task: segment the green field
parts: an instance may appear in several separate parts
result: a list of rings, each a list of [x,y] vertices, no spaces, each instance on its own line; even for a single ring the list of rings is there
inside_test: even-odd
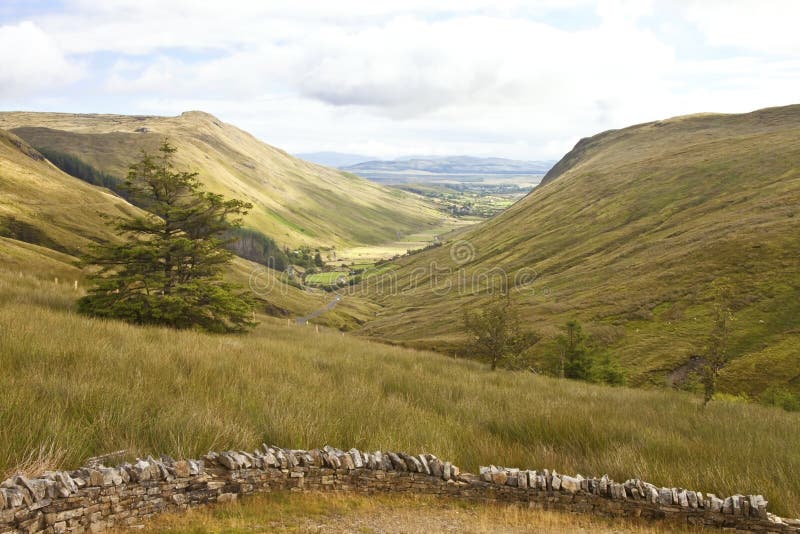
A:
[[[619,480],[636,477],[655,483],[722,493],[764,493],[776,513],[800,516],[800,420],[800,415],[750,404],[713,401],[705,411],[699,398],[684,393],[603,387],[509,371],[492,372],[476,362],[457,360],[432,353],[382,345],[324,329],[320,332],[264,317],[255,332],[240,336],[219,336],[90,319],[73,313],[76,292],[71,285],[4,270],[0,276],[0,387],[4,392],[0,418],[5,437],[0,442],[0,472],[77,466],[90,456],[125,449],[129,457],[164,453],[179,457],[196,457],[210,450],[258,447],[263,441],[291,448],[312,448],[327,444],[368,449],[432,452],[472,472],[483,464],[555,469],[560,472],[610,476]]]
[[[338,271],[332,271],[328,272],[324,272],[307,275],[305,278],[305,283],[312,286],[327,287],[342,286],[346,284],[350,277],[348,272]]]
[[[325,288],[340,288],[352,283],[360,281],[361,277],[368,276],[376,271],[374,263],[367,263],[353,264],[348,266],[343,263],[343,269],[341,270],[323,272],[306,275],[304,279],[305,284],[312,287]]]
[[[443,211],[457,217],[473,217],[479,219],[486,219],[497,215],[530,192],[532,185],[526,184],[522,185],[511,181],[507,183],[497,183],[471,182],[449,184],[431,183],[416,184],[416,183],[396,185],[393,187],[427,198]]]
[[[369,270],[375,267],[375,263],[361,263],[359,264],[354,264],[350,266],[350,270],[356,273],[361,273]]]

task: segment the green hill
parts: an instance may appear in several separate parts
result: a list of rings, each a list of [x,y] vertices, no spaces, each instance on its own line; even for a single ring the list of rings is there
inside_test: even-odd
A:
[[[93,186],[60,171],[29,145],[13,134],[0,130],[0,235],[66,253],[76,253],[92,242],[113,239],[114,234],[104,218],[110,216],[122,216],[135,214],[138,210],[119,197],[107,190]]]
[[[756,395],[772,384],[800,394],[800,105],[736,115],[700,115],[675,118],[602,133],[579,142],[548,174],[542,184],[501,215],[466,232],[460,239],[398,262],[391,281],[394,291],[373,292],[383,309],[364,329],[364,334],[416,346],[455,352],[463,339],[461,313],[487,302],[486,287],[473,287],[470,281],[484,272],[504,273],[510,279],[535,277],[534,282],[512,293],[530,327],[545,336],[531,353],[532,361],[543,361],[552,350],[551,340],[566,321],[575,317],[585,324],[592,338],[620,360],[632,384],[664,384],[668,375],[699,353],[710,327],[715,283],[733,287],[732,363],[723,371],[722,388],[729,392]],[[441,271],[436,280],[430,275],[433,270]]]
[[[201,181],[212,191],[251,202],[255,206],[245,221],[247,225],[275,239],[279,244],[291,246],[336,247],[379,244],[397,239],[398,235],[413,234],[441,221],[444,216],[419,197],[373,183],[350,174],[303,161],[258,140],[251,135],[202,112],[193,111],[170,117],[13,112],[0,113],[0,128],[12,131],[33,146],[74,155],[103,173],[124,179],[128,167],[142,149],[154,151],[165,136],[178,148],[176,164],[180,167],[199,172]]]
[[[77,281],[82,291],[83,273],[75,265],[78,256],[92,243],[117,239],[107,218],[132,215],[140,210],[108,190],[87,183],[62,172],[24,141],[13,134],[0,130],[0,271],[13,275],[32,274],[47,280],[57,279],[72,286]],[[259,302],[259,309],[268,314],[286,318],[306,315],[325,306],[331,299],[329,294],[307,292],[282,282],[279,273],[258,264],[237,258],[227,276],[245,287],[252,282]],[[355,299],[347,299],[318,321],[339,328],[351,329],[371,315],[370,306]]]

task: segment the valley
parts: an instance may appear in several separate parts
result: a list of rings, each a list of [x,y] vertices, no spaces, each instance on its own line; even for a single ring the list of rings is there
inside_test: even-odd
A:
[[[584,139],[546,174],[541,184],[521,199],[514,194],[474,194],[490,208],[479,216],[446,214],[441,203],[455,201],[449,191],[470,191],[437,185],[400,185],[404,192],[354,182],[379,195],[402,195],[429,217],[389,236],[379,228],[370,238],[355,241],[355,234],[337,246],[302,245],[309,263],[317,250],[319,265],[296,265],[290,275],[275,267],[238,258],[228,277],[252,289],[262,310],[277,318],[303,317],[327,304],[330,290],[349,295],[339,306],[314,321],[377,340],[463,356],[465,338],[460,311],[478,308],[489,298],[485,282],[498,274],[508,282],[526,275],[525,287],[514,287],[511,296],[541,340],[526,351],[524,368],[547,369],[559,328],[572,317],[583,321],[590,343],[617,360],[628,383],[642,387],[663,387],[685,363],[697,358],[710,317],[713,288],[722,283],[733,287],[732,359],[721,374],[721,392],[753,398],[766,395],[798,396],[795,316],[800,276],[792,251],[798,246],[794,212],[798,196],[796,121],[800,106],[789,106],[740,115],[699,115],[644,124]],[[9,263],[28,254],[38,257],[46,271],[70,272],[69,278],[80,281],[83,275],[70,265],[92,241],[115,240],[103,218],[138,212],[121,198],[57,170],[25,141],[8,132],[3,139],[2,220],[3,250]],[[168,119],[104,116],[0,113],[0,121],[40,145],[67,147],[110,175],[121,175],[121,148],[133,142],[130,134],[113,130],[141,124],[160,125],[167,132],[185,132],[190,119],[205,127],[213,117],[191,113]],[[246,133],[220,125],[223,138]],[[680,373],[682,387],[692,388],[688,375]],[[759,158],[741,158],[749,150],[758,150]],[[180,133],[190,146],[197,134]],[[340,175],[349,197],[351,179]],[[223,185],[231,190],[240,188],[233,180]],[[329,218],[315,214],[316,219],[329,226]],[[291,244],[276,237],[277,248]],[[244,221],[255,229],[258,217]],[[332,171],[319,167],[328,181]],[[372,217],[367,213],[351,213],[352,217]],[[17,126],[39,121],[45,126]],[[435,284],[445,284],[450,290],[442,292]],[[204,137],[207,146],[222,146]],[[480,279],[484,286],[467,283]]]
[[[462,156],[446,157],[408,158],[389,161],[368,161],[342,167],[342,169],[378,183],[389,185],[401,190],[416,194],[431,201],[442,211],[456,217],[467,220],[483,220],[498,214],[523,197],[540,182],[542,178],[555,162],[543,161],[532,162],[518,161],[500,158],[482,158]]]
[[[408,183],[394,186],[399,189],[422,196],[432,201],[443,211],[460,218],[479,220],[491,218],[506,209],[529,193],[536,184],[524,181],[519,183],[500,181],[494,184],[480,183],[466,183],[424,184]]]
[[[800,515],[800,487],[793,476],[800,458],[785,444],[799,442],[795,412],[756,404],[767,391],[796,395],[798,271],[794,209],[799,204],[797,127],[798,105],[735,116],[683,117],[606,132],[580,142],[528,195],[502,186],[490,193],[439,185],[401,185],[397,192],[354,178],[329,176],[345,197],[351,180],[382,198],[402,195],[420,215],[403,233],[388,234],[378,223],[374,237],[304,242],[301,234],[283,233],[289,263],[301,250],[309,266],[318,252],[321,267],[295,265],[288,271],[236,257],[224,277],[251,290],[258,326],[247,334],[228,336],[129,324],[75,314],[75,300],[87,290],[86,272],[75,261],[92,243],[119,240],[105,222],[109,216],[134,217],[142,211],[107,189],[63,173],[15,133],[4,133],[0,145],[0,363],[4,390],[9,391],[1,416],[10,439],[0,444],[0,472],[32,472],[76,466],[86,458],[121,449],[129,460],[158,451],[190,458],[218,448],[253,448],[263,441],[301,449],[328,443],[367,448],[433,450],[476,472],[480,465],[553,466],[561,471],[611,475],[622,481],[633,475],[658,483],[702,488],[724,495],[739,491],[763,492],[775,514]],[[489,305],[491,283],[511,280],[510,296],[540,340],[524,353],[525,366],[491,371],[466,351],[463,311]],[[717,278],[733,286],[732,359],[720,374],[719,392],[706,407],[694,387],[666,388],[667,376],[697,355],[712,319],[713,285]],[[555,349],[561,326],[572,317],[581,320],[590,339],[618,361],[627,386],[613,387],[553,377],[541,371]],[[32,126],[14,130],[34,142],[73,150],[108,175],[121,175],[102,146],[119,147],[112,130],[85,138]],[[460,201],[471,193],[494,209],[471,216],[445,213],[440,202]],[[236,180],[209,187],[238,192]],[[62,116],[46,116],[45,124],[64,127]],[[0,114],[0,120],[23,122],[34,118]],[[216,526],[221,519],[200,515],[195,521]],[[268,232],[256,216],[245,223]],[[535,518],[562,524],[558,515]],[[736,156],[757,150],[758,159]],[[348,219],[372,216],[371,208]],[[177,532],[167,518],[162,528]],[[116,118],[126,129],[130,119]]]
[[[0,534],[242,534],[280,532],[404,533],[705,533],[800,534],[800,41],[798,2],[549,1],[457,2],[127,2],[5,0],[0,12]]]
[[[546,176],[533,192],[498,216],[429,251],[396,261],[393,274],[398,290],[374,296],[382,310],[359,333],[405,345],[463,355],[462,310],[479,308],[489,300],[486,284],[493,276],[512,285],[518,277],[525,283],[510,292],[531,327],[542,338],[527,354],[529,365],[542,369],[555,349],[552,343],[567,320],[580,319],[594,343],[618,359],[631,384],[643,387],[663,387],[667,374],[703,351],[703,340],[710,327],[715,287],[721,284],[733,287],[732,360],[719,377],[723,392],[756,397],[774,387],[800,395],[797,322],[800,298],[800,271],[795,252],[800,245],[795,211],[800,202],[798,123],[800,105],[737,115],[705,115],[682,117],[602,133],[579,142]]]

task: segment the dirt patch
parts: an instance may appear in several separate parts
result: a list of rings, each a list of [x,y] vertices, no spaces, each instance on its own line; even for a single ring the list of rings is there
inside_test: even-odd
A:
[[[706,359],[700,356],[691,356],[687,362],[672,370],[667,376],[667,383],[669,387],[679,387],[685,384],[689,377],[707,363]]]

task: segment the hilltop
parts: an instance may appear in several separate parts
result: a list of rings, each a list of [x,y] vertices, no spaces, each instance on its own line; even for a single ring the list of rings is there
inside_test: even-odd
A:
[[[543,362],[554,349],[550,342],[567,320],[575,318],[583,322],[594,340],[620,361],[633,385],[666,385],[668,377],[700,353],[711,322],[715,283],[733,287],[732,363],[723,371],[721,387],[727,392],[758,395],[771,385],[800,393],[800,263],[796,260],[800,244],[800,105],[736,115],[696,115],[642,124],[584,139],[548,172],[542,184],[501,215],[464,233],[458,240],[398,262],[392,281],[394,289],[373,294],[383,309],[362,333],[402,344],[460,353],[463,310],[481,307],[489,297],[484,284],[471,285],[472,277],[501,275],[527,281],[523,289],[512,292],[530,327],[543,336],[530,355],[534,362]]]
[[[131,162],[136,159],[142,149],[154,151],[166,136],[178,149],[176,162],[178,167],[197,172],[205,187],[211,191],[251,202],[254,206],[244,224],[288,246],[335,247],[378,244],[426,229],[442,220],[444,215],[419,197],[379,185],[351,174],[306,162],[258,140],[253,136],[206,113],[191,111],[172,117],[16,112],[0,112],[0,128],[10,130],[33,146],[69,153],[102,172],[123,179]]]

